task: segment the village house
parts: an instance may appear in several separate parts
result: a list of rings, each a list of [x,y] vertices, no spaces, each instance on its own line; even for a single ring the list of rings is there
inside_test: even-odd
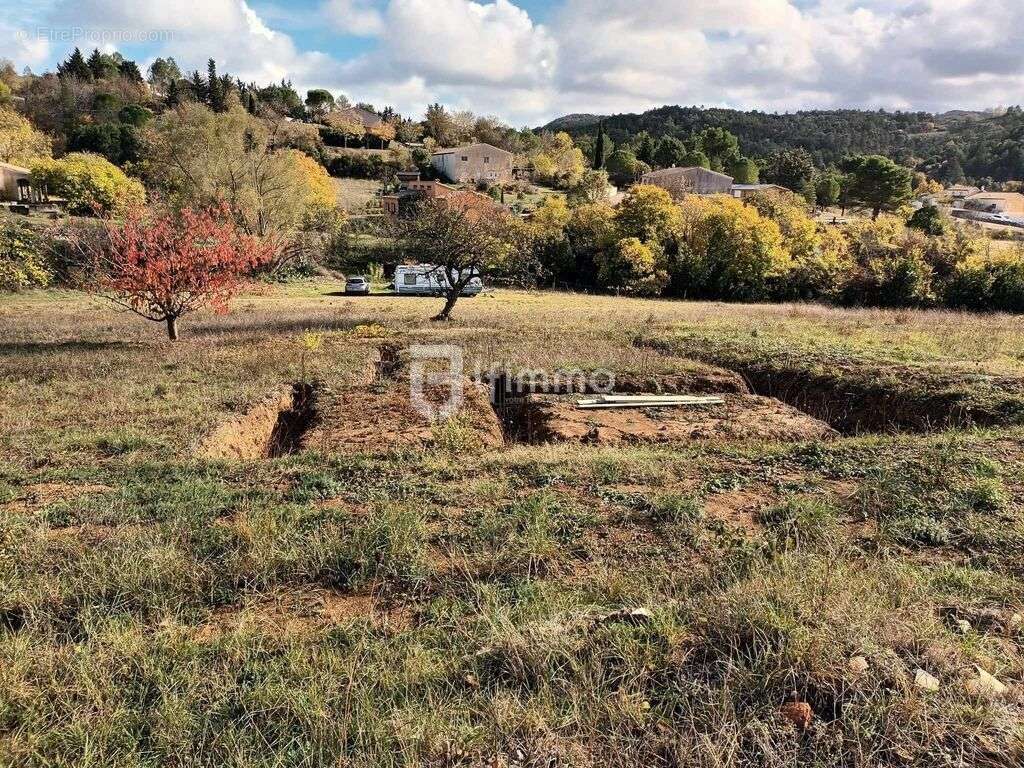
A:
[[[0,200],[11,202],[25,203],[32,202],[34,198],[31,185],[29,169],[6,163],[0,162]]]
[[[411,205],[420,200],[431,198],[447,198],[467,207],[490,210],[498,208],[499,204],[489,197],[474,191],[460,189],[436,180],[422,180],[418,171],[403,171],[398,173],[399,189],[394,193],[382,196],[381,201],[384,214],[392,220],[407,213]]]
[[[460,147],[435,151],[431,159],[432,166],[440,176],[452,183],[474,183],[481,182],[500,183],[513,181],[513,154],[485,143],[476,143]]]
[[[343,120],[361,124],[366,130],[380,125],[383,121],[381,117],[374,113],[360,107],[348,107],[335,110],[328,115],[327,120],[329,125],[332,119],[336,121]]]
[[[787,188],[774,184],[736,184],[731,176],[701,167],[673,167],[647,173],[642,176],[641,183],[657,186],[667,190],[675,197],[681,197],[688,194],[703,195],[726,194],[742,200],[754,194],[769,192],[789,192]]]
[[[1024,216],[1024,195],[1016,192],[991,192],[981,191],[967,197],[964,201],[964,208],[990,213],[1001,213],[1013,216]]]

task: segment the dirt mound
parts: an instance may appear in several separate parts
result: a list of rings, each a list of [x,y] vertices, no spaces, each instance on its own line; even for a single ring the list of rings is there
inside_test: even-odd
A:
[[[446,429],[445,424],[435,424],[414,408],[407,381],[397,381],[384,386],[370,386],[356,387],[334,393],[321,399],[317,424],[305,434],[304,445],[305,449],[327,453],[338,453],[395,449],[405,447],[424,447],[436,443],[440,432]],[[463,431],[468,441],[482,448],[498,447],[504,444],[501,424],[490,404],[487,389],[466,379],[463,383],[463,399],[451,422]],[[426,399],[434,404],[444,403],[451,391],[446,387],[426,389]]]
[[[532,442],[571,442],[603,444],[754,440],[793,441],[829,439],[839,434],[828,425],[774,399],[752,395],[726,394],[722,405],[648,408],[622,408],[583,410],[576,407],[576,397],[531,395],[523,405],[523,416],[527,438]]]
[[[645,374],[621,373],[615,376],[615,388],[616,393],[643,394],[649,393],[668,394],[712,394],[726,393],[745,394],[750,391],[741,376],[734,372],[710,366],[704,366],[678,373],[658,374]]]

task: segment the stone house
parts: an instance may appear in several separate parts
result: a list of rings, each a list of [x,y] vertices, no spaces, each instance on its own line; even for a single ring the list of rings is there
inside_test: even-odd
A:
[[[452,183],[475,183],[480,182],[501,183],[513,181],[513,154],[509,152],[487,144],[476,143],[460,147],[435,151],[431,159],[432,166],[441,177]]]

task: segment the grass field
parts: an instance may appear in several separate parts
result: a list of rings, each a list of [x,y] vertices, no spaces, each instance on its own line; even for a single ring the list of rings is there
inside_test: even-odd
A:
[[[1024,461],[1024,331],[1018,318],[941,312],[846,310],[807,305],[731,305],[503,291],[459,302],[451,323],[430,323],[438,301],[392,297],[339,298],[337,283],[311,281],[255,289],[236,300],[229,316],[200,315],[182,320],[183,341],[169,345],[158,328],[74,292],[27,293],[0,302],[0,731],[0,765],[474,766],[1019,765],[1024,757]],[[468,365],[596,368],[655,377],[710,364],[741,373],[754,390],[804,408],[843,432],[838,439],[795,443],[748,441],[621,445],[517,444],[481,449],[451,421],[420,448],[312,453],[245,461],[203,459],[203,438],[304,374],[302,333],[322,333],[322,345],[306,356],[306,375],[333,392],[355,386],[381,343],[445,342],[463,346]],[[809,705],[814,720],[796,725],[780,711],[792,702]],[[997,692],[979,668],[1007,686]]]

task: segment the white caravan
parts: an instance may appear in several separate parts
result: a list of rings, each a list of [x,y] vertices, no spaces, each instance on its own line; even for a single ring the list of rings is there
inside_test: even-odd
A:
[[[394,278],[395,294],[439,296],[443,295],[450,284],[447,280],[444,268],[427,264],[401,265],[396,267]],[[481,279],[473,276],[461,292],[460,296],[476,296],[482,291],[483,287]],[[451,275],[452,283],[458,279],[458,272],[452,270]]]

